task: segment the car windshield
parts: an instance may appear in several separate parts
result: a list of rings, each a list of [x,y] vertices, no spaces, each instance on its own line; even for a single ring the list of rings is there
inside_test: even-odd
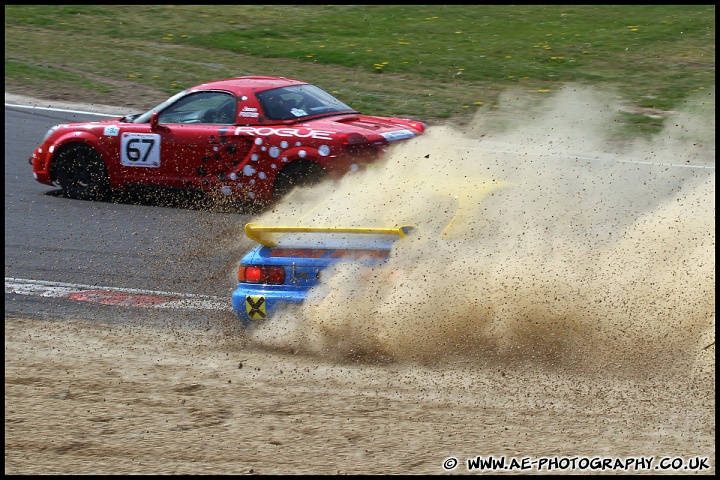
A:
[[[153,113],[158,112],[164,109],[188,93],[188,89],[183,91],[179,92],[166,100],[153,108],[142,114],[138,114],[126,116],[124,120],[134,123],[149,123]]]
[[[266,118],[273,120],[288,120],[323,114],[356,113],[353,109],[320,88],[309,84],[305,84],[269,90],[257,93],[256,96],[264,111]]]

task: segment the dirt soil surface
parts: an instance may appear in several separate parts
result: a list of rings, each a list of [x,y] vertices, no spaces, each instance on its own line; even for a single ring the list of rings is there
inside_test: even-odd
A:
[[[685,382],[663,378],[627,379],[543,371],[537,368],[479,368],[471,363],[455,363],[436,367],[334,363],[300,355],[255,348],[230,328],[207,331],[76,321],[5,319],[5,474],[441,474],[445,460],[453,457],[460,462],[452,472],[467,473],[466,460],[481,456],[539,460],[542,456],[608,458],[651,457],[708,457],[706,474],[715,472],[714,380],[708,377]],[[596,471],[595,473],[651,473],[631,470]],[[589,473],[557,468],[550,473]]]
[[[208,329],[139,320],[122,324],[83,319],[5,319],[5,474],[422,474],[469,473],[467,459],[490,456],[531,466],[527,469],[499,470],[508,473],[536,472],[542,458],[550,461],[539,473],[582,474],[715,473],[715,366],[714,327],[681,366],[663,363],[633,364],[606,371],[600,361],[592,371],[556,368],[541,361],[495,363],[469,358],[436,358],[431,363],[354,361],[301,353],[255,344],[238,327],[230,312],[227,319],[215,320]],[[663,457],[679,459],[709,468],[657,470]],[[589,459],[624,462],[629,468],[588,469]],[[630,460],[653,457],[650,469],[641,469]],[[67,98],[67,102],[83,102],[89,99]]]

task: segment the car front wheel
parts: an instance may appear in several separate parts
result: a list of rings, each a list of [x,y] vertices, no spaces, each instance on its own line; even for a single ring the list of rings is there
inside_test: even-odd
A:
[[[277,200],[288,194],[294,187],[303,187],[316,185],[326,179],[328,175],[325,169],[321,166],[315,163],[308,161],[295,161],[290,163],[282,170],[278,174],[274,183],[273,198]]]
[[[65,147],[58,154],[56,158],[56,175],[62,189],[68,197],[76,199],[89,200],[106,198],[110,190],[107,170],[104,161],[98,152],[89,145],[81,144],[73,144]]]

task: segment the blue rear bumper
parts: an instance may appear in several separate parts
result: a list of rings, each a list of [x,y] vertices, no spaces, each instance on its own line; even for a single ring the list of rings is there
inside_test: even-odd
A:
[[[246,284],[239,284],[232,294],[232,308],[242,323],[244,328],[248,329],[272,317],[282,305],[293,304],[298,305],[306,300],[308,289],[289,288],[285,286],[276,286],[272,288],[266,285]]]

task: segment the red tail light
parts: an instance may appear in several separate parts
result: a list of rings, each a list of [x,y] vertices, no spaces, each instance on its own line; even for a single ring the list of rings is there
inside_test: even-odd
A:
[[[277,266],[254,266],[240,265],[238,268],[238,272],[237,277],[239,282],[247,283],[270,284],[283,284],[285,280],[285,271],[283,267]]]
[[[263,275],[260,267],[253,266],[245,267],[245,278],[246,282],[251,283],[261,283],[260,281]]]

